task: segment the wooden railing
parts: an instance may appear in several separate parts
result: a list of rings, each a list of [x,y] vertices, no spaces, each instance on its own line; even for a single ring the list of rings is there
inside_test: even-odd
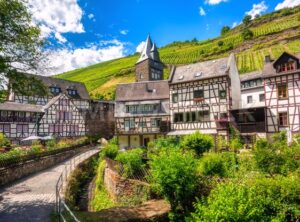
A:
[[[262,132],[266,132],[266,127],[265,122],[254,122],[252,123],[237,123],[236,127],[237,127],[238,130],[242,133],[247,133]]]

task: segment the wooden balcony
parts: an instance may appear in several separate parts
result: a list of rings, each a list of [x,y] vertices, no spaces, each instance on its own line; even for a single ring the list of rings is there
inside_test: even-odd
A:
[[[264,121],[263,122],[259,122],[245,123],[239,123],[237,124],[237,128],[240,132],[241,133],[257,133],[255,132],[261,133],[266,132],[266,125]]]

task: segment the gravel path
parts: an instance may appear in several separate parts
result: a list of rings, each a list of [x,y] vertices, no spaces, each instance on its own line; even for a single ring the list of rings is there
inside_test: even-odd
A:
[[[54,208],[55,202],[55,186],[58,179],[61,173],[68,164],[70,159],[69,160],[62,163],[53,167],[32,175],[16,182],[5,188],[0,188],[0,222],[50,222],[50,214]],[[98,149],[94,149],[81,154],[81,162],[100,150]],[[77,158],[76,157],[72,157],[71,159]]]

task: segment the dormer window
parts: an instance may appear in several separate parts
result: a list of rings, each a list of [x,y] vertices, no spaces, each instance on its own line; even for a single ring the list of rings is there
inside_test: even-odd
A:
[[[68,95],[72,96],[76,96],[77,94],[77,90],[75,89],[69,89],[68,91]]]
[[[54,94],[58,94],[62,91],[61,90],[59,87],[55,86],[51,86],[50,88],[50,92]]]
[[[288,62],[280,64],[277,66],[277,72],[284,72],[291,71],[296,69],[296,63],[293,61],[288,61]]]

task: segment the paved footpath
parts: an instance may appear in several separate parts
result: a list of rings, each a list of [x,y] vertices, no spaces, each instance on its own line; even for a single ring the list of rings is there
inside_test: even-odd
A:
[[[0,222],[51,222],[49,215],[53,211],[55,204],[55,186],[58,179],[65,167],[68,163],[70,159],[66,161],[61,163],[60,164],[32,175],[16,182],[8,187],[0,189]],[[100,150],[98,149],[94,149],[78,155],[82,158],[75,157],[70,158],[72,159],[76,158],[78,160],[82,161],[86,159]],[[79,162],[77,160],[77,165]]]

